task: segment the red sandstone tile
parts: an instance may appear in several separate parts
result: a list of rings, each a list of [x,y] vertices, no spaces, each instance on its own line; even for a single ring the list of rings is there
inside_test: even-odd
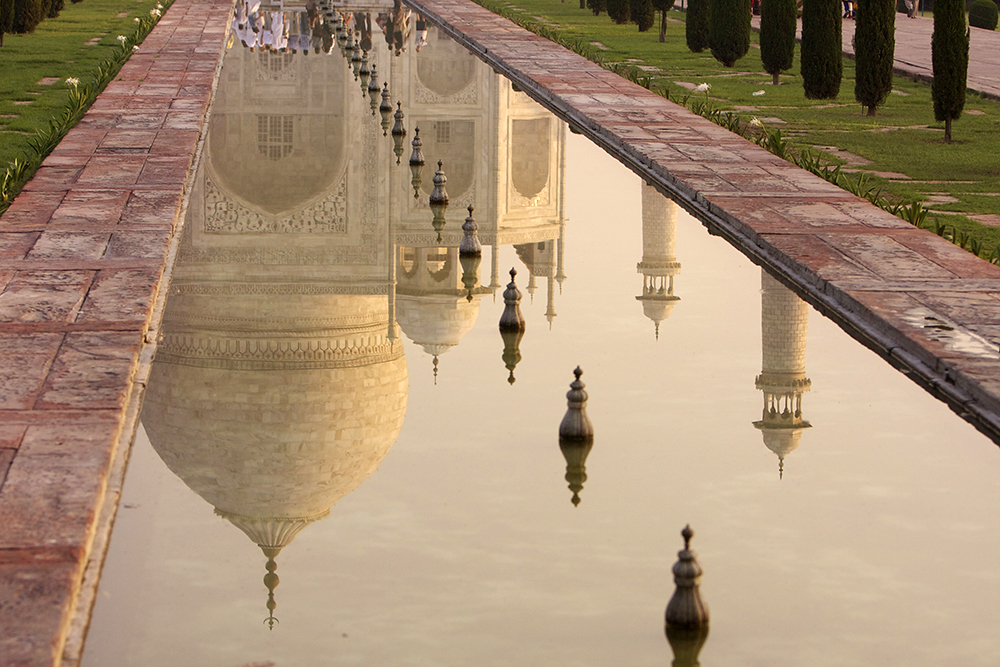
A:
[[[0,620],[0,657],[0,663],[7,667],[48,667],[56,663],[55,638],[59,636],[70,613],[69,605],[72,593],[80,576],[80,566],[75,559],[71,561],[40,563],[0,564]]]
[[[101,156],[93,157],[80,175],[78,182],[82,185],[102,187],[119,187],[132,185],[136,183],[145,161],[145,156],[120,155],[122,156]]]
[[[932,309],[946,315],[950,318],[965,325],[976,324],[983,324],[1000,325],[1000,297],[991,293],[936,291],[910,292],[910,296]]]
[[[27,428],[27,424],[5,423],[0,423],[0,449],[14,450],[18,449],[24,434]]]
[[[956,277],[953,273],[939,266],[929,263],[919,254],[899,242],[896,237],[904,238],[914,235],[908,230],[894,230],[891,237],[887,234],[848,234],[826,233],[819,234],[827,243],[850,256],[867,268],[886,280],[907,279],[943,279]],[[920,232],[914,228],[912,232]]]
[[[151,157],[147,159],[138,180],[139,185],[170,186],[182,187],[185,182],[192,157],[188,155],[181,157]]]
[[[200,130],[204,114],[200,112],[183,110],[185,111],[170,111],[167,115],[167,117],[163,124],[163,128],[167,129],[190,130]]]
[[[108,84],[102,94],[102,96],[107,95],[115,97],[120,97],[134,95],[138,88],[138,84],[133,82],[128,82],[120,80],[115,80]]]
[[[75,319],[76,312],[92,281],[93,272],[83,271],[35,270],[37,271],[20,271],[11,279],[0,296],[0,322],[69,322]]]
[[[159,129],[163,124],[166,117],[166,112],[153,112],[131,111],[127,113],[119,115],[115,122],[114,127],[118,129]]]
[[[94,152],[106,133],[105,129],[91,129],[76,127],[75,126],[59,144],[51,155],[58,155],[79,154],[88,155]]]
[[[150,150],[150,154],[161,155],[167,154],[187,157],[193,155],[201,133],[196,130],[165,130],[157,133]]]
[[[172,111],[174,110],[192,112],[197,112],[201,117],[207,109],[209,100],[207,95],[203,97],[182,98],[173,100],[170,107]]]
[[[875,282],[882,281],[879,277],[850,258],[827,244],[821,239],[811,234],[766,234],[759,237],[765,242],[795,261],[805,273],[811,273],[824,280],[830,281],[847,280],[863,280]]]
[[[158,77],[152,77],[152,81],[157,81],[157,83],[146,82],[139,85],[137,92],[138,96],[150,96],[164,98],[172,98],[177,96],[179,92],[179,86],[159,83]]]
[[[51,167],[42,165],[36,172],[32,179],[25,185],[24,190],[29,191],[37,190],[52,191],[64,190],[76,183],[78,177],[82,171],[82,168],[64,167]]]
[[[143,325],[148,319],[160,274],[159,266],[147,269],[107,270],[100,271],[83,305],[78,322],[86,323],[95,322],[130,322]]]
[[[156,224],[173,227],[176,223],[181,201],[181,193],[176,190],[137,190],[132,193],[121,219],[121,225],[144,224]]]
[[[91,409],[121,409],[127,396],[136,358],[142,339],[142,331],[135,332],[81,333],[67,334],[34,407],[38,409],[68,408]]]
[[[161,259],[166,256],[172,233],[167,229],[160,230],[122,231],[114,232],[105,257],[110,258],[140,258]]]
[[[143,149],[148,150],[152,144],[153,140],[156,136],[156,131],[152,130],[130,130],[114,129],[109,131],[104,139],[101,143],[98,150],[119,149]]]
[[[89,130],[108,129],[116,126],[120,116],[119,112],[101,112],[91,108],[78,123],[74,129],[84,129]]]
[[[47,374],[49,368],[55,357],[62,340],[62,334],[25,334],[21,335],[0,335],[0,409],[10,410],[31,408]]]
[[[45,230],[37,240],[28,255],[26,259],[37,260],[70,259],[97,259],[103,256],[110,236],[110,232],[84,232]]]
[[[124,109],[131,111],[156,111],[169,109],[172,101],[174,97],[168,96],[138,96],[132,98],[125,104]]]
[[[23,259],[40,234],[37,232],[9,232],[7,233],[0,233],[0,259]]]
[[[115,224],[119,220],[130,195],[130,190],[85,190],[80,189],[70,191],[64,198],[58,209],[52,214],[51,222],[67,224],[80,223],[80,224],[95,223]]]
[[[900,242],[929,260],[962,278],[1000,278],[1000,267],[979,258],[931,232],[924,232],[899,239]]]
[[[5,223],[37,224],[44,225],[52,214],[58,207],[64,196],[65,192],[51,192],[22,190],[0,220],[0,224]]]
[[[14,446],[7,448],[0,448],[0,490],[2,490],[3,484],[6,478],[7,473],[16,453]],[[26,429],[26,426],[22,426],[22,436],[23,434],[23,429]],[[18,445],[20,440],[18,439]]]

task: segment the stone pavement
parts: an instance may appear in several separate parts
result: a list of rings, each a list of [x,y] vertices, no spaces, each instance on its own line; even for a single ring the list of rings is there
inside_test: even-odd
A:
[[[904,14],[896,13],[894,66],[896,73],[929,82],[934,78],[931,57],[931,41],[933,30],[933,20],[930,16],[922,17],[918,15],[911,20]],[[968,88],[981,93],[988,98],[1000,100],[1000,32],[983,30],[979,28],[970,28],[970,58],[967,83]],[[851,58],[854,54],[853,41],[855,22],[849,19],[843,21],[842,37],[844,53]],[[759,31],[759,17],[753,17],[752,24],[754,29]],[[801,19],[797,36],[801,39]]]
[[[121,73],[46,162],[0,221],[0,347],[5,353],[0,386],[0,667],[75,664],[79,657],[152,350],[191,165],[201,141],[207,107],[225,41],[229,0],[178,0]],[[1000,441],[1000,270],[934,235],[917,229],[670,102],[496,16],[466,0],[414,0],[425,13],[449,24],[448,31],[581,131],[617,153],[624,162],[709,222],[708,226],[781,275],[815,305]]]
[[[0,666],[58,665],[65,650],[67,665],[76,663],[117,498],[117,486],[134,431],[157,322],[156,305],[182,203],[189,168],[197,149],[226,34],[229,0],[178,0],[84,117],[48,158],[0,221],[0,471]]]

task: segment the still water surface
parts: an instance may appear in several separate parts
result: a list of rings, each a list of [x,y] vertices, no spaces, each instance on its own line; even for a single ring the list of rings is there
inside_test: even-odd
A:
[[[86,648],[84,666],[532,665],[665,665],[674,659],[662,628],[682,526],[692,524],[712,620],[702,665],[994,665],[1000,654],[1000,458],[997,447],[624,168],[432,28],[428,46],[377,62],[407,117],[402,165],[342,54],[264,55],[235,46],[227,55],[171,287],[163,331]],[[556,435],[574,366],[582,365],[596,437],[576,507]],[[497,329],[509,269],[515,266],[527,325],[516,366]],[[472,204],[485,250],[470,299],[457,249],[468,204]],[[440,243],[426,204],[437,159],[443,160],[451,202]],[[427,160],[415,200],[407,161],[414,126],[419,126]],[[278,568],[271,630],[264,577],[269,554]]]

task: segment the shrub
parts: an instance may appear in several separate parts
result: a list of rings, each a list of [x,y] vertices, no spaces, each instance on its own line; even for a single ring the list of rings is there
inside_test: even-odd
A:
[[[13,32],[14,20],[14,0],[0,0],[0,47],[3,47],[3,35]]]
[[[690,51],[698,53],[709,47],[709,0],[689,0],[687,9],[686,26],[686,42]]]
[[[874,116],[878,107],[884,103],[892,88],[893,74],[895,19],[893,0],[859,0],[855,31],[856,70],[855,75],[855,99],[867,108],[867,115]],[[982,0],[991,4],[991,0]]]
[[[995,30],[998,24],[998,9],[996,4],[991,0],[974,0],[969,11],[969,23],[971,26],[988,30]]]
[[[32,33],[44,17],[41,0],[14,0],[14,12],[13,33],[22,34]]]
[[[951,143],[951,122],[960,116],[964,108],[967,78],[969,46],[969,30],[966,26],[963,0],[938,0],[934,16],[934,29],[932,39],[932,56],[933,70],[932,95],[936,120],[945,122],[945,143]]]
[[[842,75],[842,3],[838,0],[804,0],[802,12],[801,69],[806,99],[832,99],[838,96]]]
[[[586,0],[586,5],[592,12],[594,16],[599,16],[602,11],[606,11],[607,9],[605,0]]]
[[[606,7],[608,15],[616,24],[623,24],[631,22],[630,0],[606,0]]]
[[[652,27],[655,21],[655,11],[652,0],[630,0],[630,4],[631,20],[637,24],[639,32],[646,32]]]
[[[743,57],[749,50],[751,23],[751,11],[750,0],[709,0],[709,14],[712,18],[709,24],[709,43],[713,57],[726,67],[733,67],[736,61]]]
[[[760,36],[761,58],[765,70],[773,76],[773,85],[778,85],[780,72],[791,68],[793,64],[797,23],[797,9],[796,0],[761,0]]]

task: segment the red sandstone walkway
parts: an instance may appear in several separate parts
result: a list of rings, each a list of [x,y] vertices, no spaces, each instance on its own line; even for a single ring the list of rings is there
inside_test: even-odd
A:
[[[123,454],[130,445],[158,319],[157,299],[183,205],[186,180],[199,141],[225,34],[229,0],[178,0],[119,76],[46,162],[0,223],[0,394],[0,667],[76,664],[118,491]],[[424,12],[452,24],[451,32],[588,135],[620,153],[632,167],[711,221],[712,228],[795,283],[814,303],[995,436],[1000,433],[1000,270],[785,162],[677,106],[491,14],[466,0],[417,0]]]
[[[0,456],[0,666],[57,665],[65,647],[71,664],[79,647],[83,624],[68,632],[78,595],[103,511],[117,504],[112,463],[131,443],[144,375],[142,358],[149,355],[154,306],[182,202],[187,173],[198,143],[225,35],[230,1],[178,0],[86,115],[51,155],[0,221]],[[104,552],[96,547],[92,576]],[[89,613],[89,587],[81,603]]]

